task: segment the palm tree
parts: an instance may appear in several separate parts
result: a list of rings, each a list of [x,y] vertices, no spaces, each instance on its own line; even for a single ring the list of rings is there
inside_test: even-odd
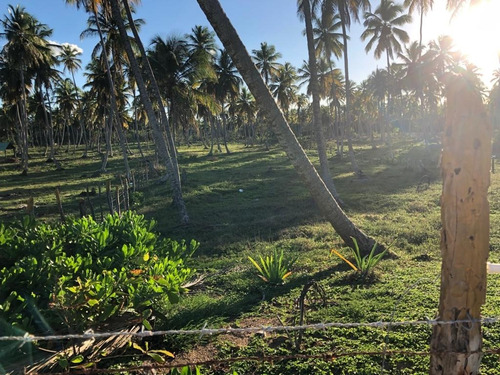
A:
[[[254,96],[260,108],[264,111],[267,118],[271,119],[278,132],[278,136],[292,163],[308,188],[319,209],[346,243],[353,247],[353,238],[355,239],[364,253],[369,252],[376,242],[367,236],[351,222],[330,192],[305,153],[276,103],[273,99],[265,83],[233,26],[222,9],[218,0],[197,0],[201,8],[233,60],[240,73]]]
[[[271,80],[277,72],[281,64],[276,61],[282,57],[281,53],[277,52],[274,45],[268,45],[267,42],[261,42],[260,49],[256,49],[252,50],[253,58],[257,67],[261,73],[264,78],[264,82],[268,85]]]
[[[20,112],[19,131],[19,143],[21,150],[21,160],[22,174],[26,175],[28,171],[28,131],[27,100],[26,89],[30,82],[30,70],[36,68],[51,56],[50,49],[46,38],[50,36],[53,31],[43,24],[30,14],[26,12],[25,8],[20,6],[14,7],[9,4],[9,14],[5,16],[1,22],[4,30],[0,35],[8,41],[3,48],[2,53],[11,69],[15,70],[19,78],[18,94],[17,104]]]
[[[56,86],[55,91],[56,101],[60,111],[62,113],[64,122],[60,147],[64,141],[64,133],[67,137],[67,144],[68,150],[70,146],[71,142],[71,136],[73,133],[73,142],[74,140],[74,131],[70,125],[73,121],[74,117],[74,111],[77,105],[79,98],[76,88],[73,83],[70,79],[65,79]]]
[[[159,155],[165,164],[167,169],[167,180],[169,180],[172,187],[174,204],[178,207],[182,223],[189,223],[189,218],[182,194],[182,190],[175,146],[168,119],[165,112],[163,102],[157,82],[148,60],[145,49],[139,36],[132,15],[128,0],[123,0],[122,5],[125,12],[140,53],[144,65],[144,69],[153,89],[153,96],[157,103],[159,108],[160,118],[166,131],[166,142],[161,129],[146,87],[139,64],[130,44],[126,30],[121,20],[120,3],[116,0],[111,0],[112,13],[117,22],[120,35],[124,42],[124,48],[138,87],[140,92],[140,96],[146,111],[153,130],[153,134]]]
[[[369,12],[365,13],[365,17],[364,26],[366,27],[361,36],[362,41],[369,39],[364,51],[368,52],[374,48],[374,55],[378,60],[384,52],[386,54],[387,70],[390,74],[390,60],[394,59],[394,55],[402,51],[402,43],[409,43],[409,37],[407,32],[398,26],[403,26],[411,21],[411,16],[407,14],[402,14],[404,10],[403,6],[395,3],[391,0],[382,0],[380,4],[373,13]]]
[[[215,70],[217,78],[217,82],[215,84],[215,95],[221,105],[222,130],[224,145],[227,153],[230,153],[227,144],[226,134],[227,130],[227,122],[225,110],[225,106],[228,99],[235,99],[239,92],[239,87],[242,81],[235,66],[226,50],[225,49],[221,49],[215,63]]]
[[[422,48],[423,28],[423,19],[424,15],[428,13],[433,7],[434,0],[404,0],[404,6],[408,7],[409,14],[411,14],[418,8],[420,15],[419,44],[420,48]]]
[[[313,11],[310,0],[297,0],[298,9],[297,13],[299,17],[305,21],[306,29],[306,34],[308,50],[308,59],[309,79],[310,91],[312,96],[313,124],[320,163],[321,176],[330,191],[335,199],[339,199],[330,171],[326,150],[326,144],[321,120],[320,99],[320,94],[318,80],[316,54],[314,46],[314,40],[312,24],[313,15]]]
[[[130,167],[129,167],[125,136],[123,132],[122,123],[118,113],[120,113],[117,102],[115,83],[113,79],[109,53],[111,48],[114,46],[114,67],[119,67],[122,54],[116,52],[116,46],[117,40],[129,40],[126,38],[118,38],[119,33],[117,23],[123,22],[123,16],[120,12],[120,20],[118,21],[114,18],[115,24],[112,20],[108,3],[101,0],[66,0],[66,3],[76,5],[78,9],[81,5],[86,11],[92,13],[87,22],[89,27],[81,34],[82,37],[97,34],[99,37],[99,43],[93,51],[93,57],[97,56],[98,52],[101,51],[101,59],[104,63],[106,76],[109,81],[110,93],[110,104],[112,117],[115,121],[116,127],[118,134],[127,178],[131,177]],[[106,37],[104,32],[106,31]]]
[[[288,61],[282,66],[280,67],[270,87],[274,97],[275,97],[280,105],[281,109],[284,113],[286,119],[289,121],[289,113],[290,105],[295,101],[297,94],[297,86],[295,83],[297,79],[297,74],[295,69]]]
[[[342,56],[344,45],[340,40],[343,34],[336,31],[341,27],[340,15],[327,12],[323,12],[321,17],[314,17],[313,21],[314,27],[313,26],[314,42],[317,57],[321,57],[330,63],[333,55],[337,60]]]
[[[364,176],[356,161],[353,148],[350,129],[351,123],[351,94],[348,49],[348,29],[349,31],[353,19],[354,21],[359,22],[359,13],[370,9],[370,0],[324,0],[322,7],[323,14],[327,17],[330,17],[336,11],[339,15],[342,29],[343,45],[344,70],[345,82],[345,120],[346,124],[345,128],[348,144],[349,154],[353,171],[356,175],[360,177]]]
[[[244,126],[245,142],[245,146],[253,146],[254,139],[255,133],[255,117],[257,110],[255,100],[251,94],[245,86],[241,90],[237,99],[235,102],[235,111],[242,119]]]
[[[380,4],[373,13],[369,12],[365,13],[365,20],[363,24],[366,28],[360,36],[363,41],[369,39],[365,49],[366,53],[374,48],[374,55],[378,60],[384,52],[386,54],[387,72],[391,77],[391,69],[390,60],[394,58],[394,55],[402,51],[402,47],[401,43],[409,43],[409,37],[406,31],[399,27],[411,22],[411,16],[406,14],[401,14],[405,11],[403,6],[395,3],[391,0],[382,0]],[[387,116],[390,116],[392,110],[390,93],[388,93]]]
[[[59,55],[59,61],[63,64],[64,70],[70,72],[73,82],[74,86],[77,87],[74,73],[81,68],[81,60],[78,56],[83,52],[74,46],[67,43],[61,44],[61,49]],[[82,111],[78,90],[77,89],[79,112],[79,123],[81,134],[80,141],[83,136],[85,139],[85,149],[84,153],[83,158],[86,158],[88,154],[88,149],[87,134],[84,123],[84,119],[85,117]]]

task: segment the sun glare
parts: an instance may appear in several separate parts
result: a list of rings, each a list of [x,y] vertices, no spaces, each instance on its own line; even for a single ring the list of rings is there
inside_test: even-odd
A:
[[[500,67],[500,62],[499,58],[500,50],[500,0],[481,0],[472,6],[465,5],[453,18],[448,12],[443,9],[439,10],[434,19],[429,22],[429,26],[434,37],[446,34],[451,36],[454,41],[455,49],[459,51],[466,56],[468,60],[479,68],[484,81],[488,86],[490,81],[493,70]]]

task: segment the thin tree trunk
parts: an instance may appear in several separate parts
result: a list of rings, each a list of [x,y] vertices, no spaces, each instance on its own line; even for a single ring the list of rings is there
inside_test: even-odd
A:
[[[21,91],[22,89],[21,98],[21,120],[20,125],[21,134],[20,138],[21,144],[21,161],[22,175],[26,175],[28,172],[28,136],[28,122],[26,110],[26,99],[24,71],[22,67],[20,71],[21,83]]]
[[[340,236],[348,245],[353,246],[353,238],[355,238],[363,253],[368,253],[376,242],[360,230],[344,213],[308,158],[274,100],[237,33],[221,7],[218,0],[197,0],[200,6],[228,52],[256,100],[259,106],[275,126],[280,141],[293,165],[308,188],[319,209]]]
[[[441,164],[443,180],[443,187],[441,201],[441,216],[442,224],[441,247],[442,262],[441,275],[441,287],[438,320],[444,321],[480,319],[480,311],[486,297],[486,265],[489,249],[489,207],[487,196],[490,182],[491,140],[491,125],[487,117],[479,91],[470,88],[470,84],[463,78],[457,78],[447,87],[447,111],[445,128],[443,134],[443,148]],[[431,344],[431,375],[474,375],[479,373],[482,343],[481,324],[477,321],[434,326]]]
[[[104,56],[106,68],[106,74],[110,87],[110,100],[112,117],[115,121],[123,158],[126,173],[129,178],[130,176],[130,170],[126,148],[124,144],[124,136],[116,99],[115,91],[115,87],[113,79],[111,75],[111,70],[109,60],[104,41],[102,31],[98,22],[99,18],[96,9],[94,9],[94,17],[95,17],[100,41],[102,48],[102,52]],[[121,15],[120,18],[121,21]]]
[[[165,113],[163,104],[158,87],[147,58],[144,48],[135,28],[134,23],[127,0],[122,2],[126,11],[128,19],[136,41],[145,63],[145,69],[152,83],[154,92],[159,105],[162,121],[167,133],[167,144],[160,128],[142,76],[140,68],[130,45],[126,31],[122,21],[118,0],[112,0],[111,2],[113,17],[117,23],[121,37],[124,43],[124,48],[127,54],[146,112],[153,129],[153,134],[158,151],[162,160],[166,166],[173,193],[173,199],[176,206],[178,207],[181,218],[181,222],[185,224],[189,223],[189,218],[182,194],[180,177],[175,147],[170,129],[168,120]]]
[[[357,162],[355,157],[354,150],[352,145],[351,124],[351,90],[349,70],[348,49],[348,42],[345,18],[344,12],[340,12],[341,23],[343,36],[343,44],[344,66],[346,99],[345,114],[346,121],[345,124],[345,130],[347,138],[349,156],[353,172],[359,177],[363,177],[364,175]]]
[[[335,198],[339,199],[330,170],[326,150],[326,146],[321,117],[319,89],[317,75],[317,69],[314,42],[312,23],[312,18],[310,4],[310,0],[306,0],[302,1],[306,28],[308,52],[308,59],[310,75],[310,84],[312,96],[313,120],[313,127],[315,135],[320,165],[320,175],[327,187]]]

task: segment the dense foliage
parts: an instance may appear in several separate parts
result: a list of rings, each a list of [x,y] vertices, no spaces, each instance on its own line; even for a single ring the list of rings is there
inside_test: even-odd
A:
[[[125,312],[140,313],[150,308],[155,301],[167,297],[170,302],[177,302],[184,289],[181,285],[195,272],[184,263],[199,246],[195,240],[189,244],[161,238],[153,230],[154,222],[132,212],[127,212],[120,216],[116,214],[107,216],[101,224],[91,218],[71,219],[62,224],[39,223],[29,217],[16,224],[8,225],[0,224],[0,260],[3,266],[0,270],[0,320],[18,329],[32,333],[45,333],[66,331],[70,329],[80,331],[100,324]]]

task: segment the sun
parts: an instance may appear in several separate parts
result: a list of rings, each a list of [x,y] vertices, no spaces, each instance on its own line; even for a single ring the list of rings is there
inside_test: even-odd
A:
[[[478,0],[475,5],[465,5],[452,18],[451,13],[442,8],[438,10],[428,24],[435,39],[440,35],[449,35],[453,38],[455,49],[459,51],[466,56],[468,60],[479,68],[484,82],[488,85],[490,81],[493,70],[500,68],[500,0]]]

